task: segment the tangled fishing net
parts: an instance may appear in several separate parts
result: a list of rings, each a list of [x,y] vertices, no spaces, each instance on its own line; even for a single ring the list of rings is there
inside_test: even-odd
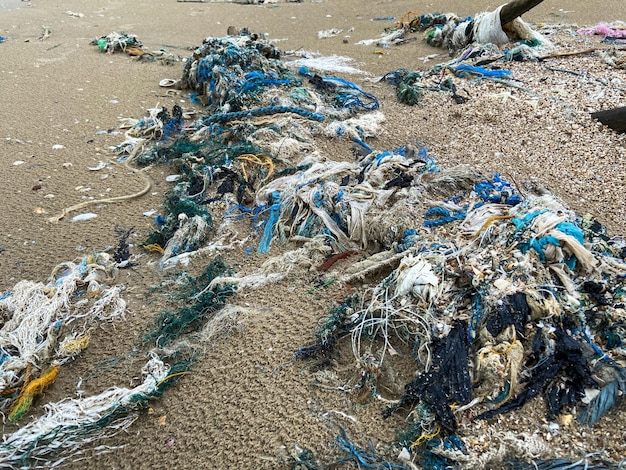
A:
[[[503,26],[501,22],[501,11],[505,4],[492,11],[480,13],[474,17],[462,18],[452,13],[421,14],[411,11],[405,14],[395,27],[387,28],[379,39],[363,40],[356,44],[368,45],[374,43],[385,47],[404,44],[413,40],[410,33],[423,32],[425,41],[432,46],[446,48],[452,53],[457,53],[471,46],[489,45],[493,48],[517,41],[533,47],[544,52],[552,47],[550,41],[540,33],[532,29],[528,24],[518,17]]]
[[[55,379],[61,366],[74,358],[89,344],[89,330],[102,322],[114,321],[123,318],[126,304],[121,295],[121,287],[108,285],[114,278],[116,264],[107,253],[99,253],[82,259],[79,263],[68,262],[57,266],[47,284],[23,280],[17,283],[11,291],[4,293],[0,299],[0,316],[2,323],[0,330],[0,406],[3,411],[8,410],[8,421],[17,422],[27,413],[34,398],[45,390]]]
[[[230,274],[222,280],[248,290],[282,278],[273,274],[314,265],[301,262],[309,249],[309,258],[358,253],[362,256],[338,277],[343,283],[375,282],[333,309],[316,335],[317,343],[295,352],[298,359],[331,354],[346,337],[359,368],[361,395],[390,402],[386,413],[407,412],[413,421],[404,441],[412,459],[420,460],[429,468],[475,462],[460,437],[458,419],[471,413],[480,420],[520,408],[536,395],[545,398],[548,419],[575,412],[581,424],[591,425],[617,403],[625,388],[621,326],[624,314],[624,240],[608,238],[598,222],[579,217],[552,195],[523,195],[499,175],[482,175],[464,166],[441,170],[424,147],[414,143],[383,152],[373,151],[365,141],[375,135],[382,117],[371,112],[377,105],[372,96],[345,81],[301,70],[298,76],[284,66],[277,50],[246,33],[234,38],[208,39],[194,54],[185,68],[183,83],[196,92],[209,113],[165,140],[161,131],[146,141],[159,141],[155,150],[140,152],[139,162],[169,162],[181,175],[155,231],[163,244],[173,243],[181,251],[190,251],[205,242],[185,243],[196,238],[182,229],[195,217],[205,217],[198,208],[226,202],[220,226],[247,219],[251,222],[247,243],[256,240],[258,254],[268,253],[274,240],[318,240],[305,248],[270,258],[259,272],[241,276]],[[415,358],[417,378],[407,383],[401,397],[384,397],[376,386],[385,364],[399,354]],[[309,149],[320,134],[351,139],[360,150],[354,161],[332,161]],[[445,67],[460,78],[506,80],[508,71],[470,64],[470,52]],[[385,79],[406,86],[397,97],[416,103],[424,90],[408,89],[421,77],[399,70]],[[532,452],[525,454],[509,444],[488,463],[510,458],[528,459]],[[269,144],[272,139],[297,143],[288,160]],[[459,96],[452,80],[439,82],[436,88]],[[218,276],[210,287],[222,285]],[[356,451],[352,445],[343,445],[348,452]]]
[[[384,259],[386,263],[395,251],[402,250],[393,263],[393,270],[373,288],[366,288],[331,311],[318,335],[318,343],[296,352],[296,358],[329,353],[342,338],[350,341],[361,375],[371,378],[361,383],[371,397],[382,398],[376,384],[385,363],[400,351],[415,358],[418,377],[405,385],[403,396],[387,408],[386,415],[402,410],[413,417],[414,431],[406,446],[432,460],[432,452],[425,452],[429,441],[443,442],[451,437],[458,438],[460,416],[465,420],[469,409],[476,419],[486,419],[521,408],[531,398],[542,394],[550,421],[564,414],[576,413],[580,424],[593,425],[618,402],[625,389],[624,311],[626,265],[624,258],[626,245],[622,237],[608,238],[599,222],[578,217],[552,195],[522,197],[509,183],[498,176],[485,180],[458,173],[458,193],[436,203],[427,184],[413,178],[406,195],[394,204],[409,205],[423,216],[421,231],[409,232],[415,223],[405,217],[395,231],[406,234],[410,243],[396,243]],[[375,225],[376,216],[365,213],[365,226]],[[440,457],[439,465],[454,465],[455,459]],[[465,188],[468,179],[476,178],[472,189]],[[390,266],[377,259],[380,268]],[[376,272],[368,268],[368,280]]]
[[[206,112],[196,120],[187,121],[181,107],[155,107],[142,119],[124,122],[127,139],[116,148],[122,157],[143,166],[166,163],[178,176],[143,247],[159,254],[161,269],[172,267],[196,253],[243,250],[269,256],[256,272],[238,275],[216,257],[197,278],[180,274],[180,307],[159,313],[148,327],[141,346],[150,348],[142,384],[132,389],[114,388],[92,397],[47,405],[47,413],[8,437],[0,448],[6,466],[58,462],[80,452],[80,446],[127,428],[141,408],[175,378],[189,372],[195,356],[188,352],[198,330],[220,331],[219,322],[233,313],[223,306],[235,289],[253,289],[284,278],[285,273],[310,272],[357,288],[323,317],[311,345],[296,350],[293,360],[310,360],[351,350],[356,366],[354,388],[364,402],[377,399],[385,403],[385,416],[405,412],[408,423],[400,441],[403,465],[388,463],[374,451],[353,445],[343,429],[335,440],[345,459],[370,468],[409,468],[415,460],[427,468],[497,465],[507,461],[517,469],[545,454],[541,441],[512,434],[494,436],[499,451],[475,456],[464,442],[464,422],[491,418],[520,408],[537,395],[544,398],[548,420],[574,414],[581,424],[591,426],[618,403],[626,390],[625,309],[626,243],[621,237],[609,237],[598,221],[577,215],[551,194],[524,194],[499,175],[484,175],[466,166],[441,169],[425,147],[414,141],[387,151],[375,151],[368,144],[384,120],[375,96],[346,80],[286,66],[278,49],[246,30],[234,36],[206,39],[185,63],[181,83]],[[35,367],[42,380],[31,388],[38,391],[55,378],[54,368],[68,353],[55,352],[58,322],[112,318],[121,313],[112,291],[83,305],[89,312],[64,319],[78,288],[96,281],[81,277],[87,270],[70,267],[71,282],[49,287],[31,298],[40,299],[45,308],[20,307],[15,294],[1,299],[7,333],[1,367],[4,387],[24,390]],[[385,78],[397,86],[399,99],[413,105],[431,88],[460,96],[451,80],[419,88],[419,74],[397,70]],[[378,383],[397,360],[408,360],[415,372],[400,394],[392,395]],[[343,160],[328,159],[317,149],[316,138],[344,138],[354,143],[355,154]],[[446,67],[459,78],[507,79],[507,74],[460,61]],[[27,310],[38,326],[37,334],[16,335],[10,319]],[[302,450],[293,460],[303,468],[318,468],[312,453]],[[333,262],[351,256],[354,262],[340,273],[333,270]],[[428,19],[431,24],[449,25],[452,18]],[[298,249],[280,250],[289,243],[300,243]],[[171,367],[164,361],[183,356]],[[411,27],[421,27],[428,18],[422,18]],[[94,267],[94,275],[108,272]]]

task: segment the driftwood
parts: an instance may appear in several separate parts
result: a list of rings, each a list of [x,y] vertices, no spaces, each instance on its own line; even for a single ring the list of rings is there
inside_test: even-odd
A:
[[[503,26],[525,13],[539,4],[544,0],[513,0],[502,7],[500,11],[500,21],[502,26]]]
[[[591,117],[601,122],[601,123],[618,132],[626,132],[626,107],[620,107],[614,108],[608,110],[591,113]]]

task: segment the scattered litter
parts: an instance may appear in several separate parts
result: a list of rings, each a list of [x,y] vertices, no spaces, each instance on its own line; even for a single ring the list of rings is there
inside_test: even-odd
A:
[[[71,221],[73,222],[86,221],[97,217],[97,214],[93,213],[82,213],[84,214],[79,214],[73,217]]]
[[[9,422],[18,422],[27,413],[34,398],[42,393],[55,379],[62,365],[74,359],[86,346],[84,332],[89,325],[98,321],[107,321],[123,318],[126,303],[120,297],[121,289],[117,287],[107,287],[101,284],[111,277],[113,267],[107,254],[100,253],[85,258],[79,263],[63,263],[55,268],[48,285],[24,280],[15,285],[12,290],[0,298],[0,310],[5,320],[0,331],[0,343],[3,353],[3,360],[0,366],[0,389],[2,393],[0,408],[8,411]],[[3,459],[14,454],[6,440],[0,448]],[[82,300],[80,290],[87,288],[93,294],[88,301]],[[16,440],[27,429],[28,425],[12,435]],[[31,374],[31,364],[32,372],[41,371],[37,376]]]
[[[119,34],[115,32],[113,32],[108,35],[97,38],[91,41],[91,45],[97,45],[101,51],[111,54],[117,52],[125,52],[131,55],[142,55],[144,52],[143,45],[136,35],[124,33]]]
[[[65,147],[65,146],[61,144],[56,144],[52,146],[52,149],[57,150],[66,148]]]
[[[181,177],[181,175],[179,174],[172,174],[174,175],[169,175],[165,178],[167,182],[174,182],[180,179]]]
[[[166,51],[162,49],[155,51],[148,51],[143,45],[136,35],[123,32],[121,33],[113,32],[105,36],[98,37],[92,40],[90,44],[98,47],[100,51],[111,54],[117,52],[123,52],[132,57],[136,57],[137,60],[148,61],[158,61],[165,65],[172,65],[181,61],[181,58],[177,55]]]
[[[143,215],[149,217],[151,217],[157,213],[157,210],[152,209],[152,210],[147,211],[143,212]]]
[[[100,130],[96,131],[96,135],[108,135],[115,136],[120,134],[121,133],[117,130],[113,129],[110,129],[106,130]],[[94,150],[98,151],[101,150],[97,148]],[[109,102],[112,102],[113,104],[113,100]]]
[[[98,165],[94,167],[88,167],[88,170],[93,171],[98,171],[103,169],[106,168],[107,164],[107,162],[101,161],[99,161]]]
[[[320,39],[324,39],[329,38],[336,36],[337,36],[343,32],[343,29],[338,29],[335,28],[331,29],[318,31],[317,35],[319,40]]]
[[[41,41],[45,40],[49,38],[51,34],[51,30],[50,29],[47,25],[43,25],[42,28],[42,33],[38,39]]]
[[[447,48],[451,51],[459,51],[471,44],[486,44],[501,45],[509,43],[513,39],[518,39],[541,47],[542,52],[552,48],[551,43],[542,35],[534,30],[517,15],[510,21],[506,22],[506,33],[503,28],[501,21],[501,12],[505,4],[493,11],[480,13],[474,17],[461,18],[454,14],[423,14],[419,15],[413,12],[406,13],[395,28],[388,28],[379,40],[365,40],[357,43],[367,45],[374,43],[381,45],[398,45],[409,42],[408,34],[417,31],[425,31],[426,42],[434,46]]]
[[[66,11],[66,14],[72,17],[79,18],[81,18],[85,16],[83,13],[78,12]]]
[[[609,37],[614,38],[626,38],[626,23],[621,21],[617,21],[610,24],[604,23],[600,23],[594,27],[588,28],[582,28],[577,30],[577,34],[588,35],[600,35]]]
[[[180,84],[180,80],[176,79],[172,79],[166,78],[167,79],[163,79],[159,82],[159,86],[164,87],[178,87]]]
[[[0,451],[8,459],[48,463],[54,452],[76,452],[80,445],[128,427],[137,418],[133,410],[143,407],[177,377],[189,373],[190,363],[178,362],[170,368],[160,356],[166,346],[176,349],[188,333],[211,328],[230,293],[278,281],[298,266],[329,281],[351,285],[352,292],[321,319],[313,344],[295,352],[296,360],[327,354],[343,341],[352,352],[360,399],[385,401],[387,417],[404,409],[411,417],[401,443],[401,460],[433,469],[457,466],[493,468],[490,458],[522,458],[516,465],[539,462],[544,450],[538,436],[509,434],[488,436],[491,449],[477,456],[457,434],[461,421],[486,420],[522,407],[533,397],[544,397],[548,433],[562,432],[566,422],[592,425],[619,403],[626,390],[623,363],[626,241],[619,237],[609,238],[599,222],[588,216],[579,216],[549,192],[523,194],[500,174],[481,174],[466,166],[439,168],[427,148],[416,142],[380,152],[369,147],[383,118],[375,96],[351,82],[302,69],[295,73],[280,60],[280,51],[244,31],[238,37],[207,38],[185,63],[181,85],[197,94],[205,114],[183,127],[183,109],[155,106],[146,117],[128,123],[125,142],[116,149],[138,165],[169,163],[173,183],[144,248],[159,256],[161,269],[184,262],[195,252],[250,248],[268,259],[258,271],[240,277],[216,257],[197,279],[181,273],[182,297],[190,301],[177,311],[161,311],[143,340],[154,349],[143,370],[144,383],[133,389],[112,389],[90,398],[49,404],[47,414],[5,438]],[[446,91],[460,104],[463,100],[447,71],[462,80],[483,80],[514,87],[510,70],[471,63],[459,60],[437,68],[439,83],[421,81],[435,76],[402,70],[390,72],[384,79],[397,87],[399,100],[415,105],[425,91]],[[354,445],[342,428],[335,442],[347,461],[370,468],[392,468],[373,444],[368,448]],[[395,403],[382,395],[384,367],[405,355],[415,369]],[[321,154],[312,136],[350,139],[356,154],[335,161]],[[40,390],[53,381],[58,370],[44,368],[31,387]],[[312,452],[297,449],[296,463],[306,466],[315,461]],[[272,256],[287,240],[304,242],[299,248]],[[336,260],[355,256],[342,274],[333,273]],[[249,232],[239,236],[231,224],[235,221],[249,220]],[[77,350],[89,340],[75,337]],[[323,361],[324,367],[332,367],[337,361]],[[220,206],[219,219],[211,210]],[[173,447],[173,436],[163,442]],[[146,194],[147,188],[128,197]]]
[[[286,61],[285,65],[291,68],[298,69],[296,68],[304,67],[324,73],[351,74],[366,74],[369,73],[348,64],[352,63],[355,60],[349,57],[335,55],[327,56],[316,56],[312,53],[304,53],[307,57]]]
[[[19,166],[24,164],[26,162],[21,160],[17,160],[12,163],[13,166]]]

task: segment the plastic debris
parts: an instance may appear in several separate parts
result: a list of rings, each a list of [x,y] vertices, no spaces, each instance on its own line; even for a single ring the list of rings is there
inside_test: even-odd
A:
[[[343,29],[339,29],[333,28],[333,29],[318,31],[317,35],[319,40],[320,39],[324,39],[329,38],[336,36],[337,36],[343,32]]]
[[[113,279],[115,267],[107,254],[101,253],[84,258],[80,263],[65,263],[56,267],[48,284],[22,281],[0,299],[0,311],[6,320],[0,329],[0,347],[2,351],[2,360],[0,364],[0,389],[3,393],[0,402],[0,409],[9,409],[9,419],[16,422],[27,412],[34,397],[44,391],[54,380],[59,371],[59,367],[78,355],[88,342],[79,339],[88,325],[97,321],[109,321],[123,318],[126,304],[120,295],[121,289],[117,287],[106,287],[105,282]],[[77,323],[70,329],[71,323]]]
[[[98,171],[102,169],[106,168],[107,164],[106,162],[100,161],[97,166],[93,167],[88,167],[88,170],[93,171]]]
[[[286,61],[285,65],[293,69],[298,69],[302,67],[324,73],[349,74],[365,74],[368,73],[349,64],[355,60],[349,57],[335,55],[327,56],[321,56],[311,53],[303,53],[303,57]],[[294,56],[290,53],[290,57]]]
[[[109,35],[99,37],[92,40],[91,44],[99,47],[100,51],[108,53],[125,52],[131,55],[139,55],[143,54],[143,45],[136,35],[132,34],[111,32]]]
[[[275,47],[245,30],[237,36],[206,39],[185,64],[182,83],[204,106],[204,116],[184,126],[182,110],[155,106],[146,117],[127,124],[127,141],[117,149],[141,165],[166,162],[178,177],[144,247],[159,256],[163,269],[204,250],[240,249],[246,254],[267,257],[259,271],[238,276],[217,257],[197,279],[181,273],[183,307],[159,313],[144,335],[144,344],[163,354],[166,347],[175,350],[194,333],[210,331],[221,317],[237,310],[220,310],[235,289],[252,289],[281,279],[297,265],[321,276],[344,254],[360,255],[336,281],[354,285],[354,293],[332,308],[321,320],[312,345],[295,351],[296,360],[337,352],[336,346],[344,340],[351,346],[362,400],[382,399],[381,373],[393,358],[406,353],[415,371],[398,401],[387,408],[387,415],[404,411],[412,418],[402,461],[416,460],[426,468],[442,468],[475,461],[458,434],[459,420],[486,419],[524,406],[534,396],[544,397],[548,420],[569,415],[590,426],[616,406],[624,391],[624,373],[616,358],[623,359],[623,315],[626,243],[620,238],[599,237],[599,223],[578,216],[551,194],[523,194],[498,174],[482,175],[465,166],[440,169],[426,148],[416,142],[380,152],[370,146],[381,118],[376,97],[351,81],[287,67]],[[135,417],[127,413],[159,394],[167,384],[189,371],[190,362],[168,367],[154,351],[146,365],[145,383],[134,389],[113,389],[88,401],[66,402],[61,414],[47,415],[22,434],[8,435],[7,458],[44,461],[54,452],[75,450],[82,443],[127,427]],[[543,451],[537,437],[508,434],[493,437],[494,452],[523,453],[526,460],[557,469],[560,461],[539,460]],[[402,468],[378,455],[375,448],[358,448],[342,429],[335,442],[347,460],[368,468]],[[324,157],[315,148],[312,135],[351,139],[356,155],[338,162]],[[509,78],[507,70],[456,61],[445,69],[464,79],[501,80]],[[396,86],[410,76],[403,97],[419,102],[418,75],[398,70],[387,77]],[[117,254],[122,262],[129,260],[128,232],[123,232]],[[288,239],[305,242],[302,247],[272,256]],[[249,232],[242,237],[232,228],[232,221],[249,221]],[[72,417],[73,428],[63,421],[51,440],[50,421]],[[317,465],[312,454],[302,450],[295,463]],[[80,413],[92,407],[99,427]],[[437,87],[459,97],[451,81]]]
[[[626,38],[626,23],[620,21],[615,22],[607,24],[608,23],[600,23],[594,27],[588,28],[582,28],[577,30],[577,34],[588,35],[600,35],[609,37],[614,38]]]
[[[97,214],[93,213],[82,213],[84,214],[79,214],[75,216],[70,220],[73,222],[78,222],[90,220],[97,217]]]

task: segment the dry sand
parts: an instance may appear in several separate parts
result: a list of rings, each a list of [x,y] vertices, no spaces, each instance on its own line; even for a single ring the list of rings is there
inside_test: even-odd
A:
[[[149,231],[151,221],[142,212],[161,208],[168,169],[155,166],[148,171],[153,187],[146,196],[126,202],[89,208],[99,216],[86,222],[47,223],[47,218],[82,200],[128,194],[140,190],[144,181],[116,161],[107,148],[120,143],[124,136],[97,131],[117,130],[119,116],[140,118],[155,104],[191,106],[185,94],[158,87],[159,79],[180,77],[182,66],[137,61],[123,54],[103,55],[89,41],[114,31],[136,34],[150,51],[162,48],[185,57],[207,36],[224,36],[229,25],[266,33],[283,50],[306,49],[349,56],[373,77],[398,68],[421,69],[432,65],[419,58],[443,51],[430,48],[419,41],[374,54],[371,47],[355,45],[357,40],[377,37],[388,23],[371,19],[377,17],[400,17],[410,9],[424,13],[444,10],[466,15],[497,6],[484,1],[420,4],[404,0],[338,0],[257,6],[229,4],[103,0],[98,2],[66,1],[2,2],[12,10],[0,11],[0,35],[9,39],[1,44],[0,91],[3,118],[0,122],[0,199],[4,200],[0,246],[0,291],[8,290],[20,279],[46,280],[54,265],[118,243],[114,227],[136,228],[132,242],[138,245]],[[295,446],[313,449],[320,459],[334,454],[335,422],[346,428],[354,441],[364,445],[370,437],[382,450],[404,423],[401,415],[382,421],[381,404],[355,405],[350,397],[313,387],[310,373],[304,365],[282,368],[299,346],[310,343],[319,314],[345,295],[345,290],[335,286],[311,295],[306,279],[295,279],[235,297],[234,303],[248,306],[231,335],[209,346],[191,374],[165,393],[132,427],[104,444],[123,447],[102,456],[88,450],[86,462],[64,464],[66,468],[289,468],[288,460]],[[463,84],[471,102],[459,107],[442,95],[428,95],[418,107],[398,105],[393,90],[385,84],[362,82],[362,76],[349,77],[379,96],[387,121],[374,147],[382,150],[416,140],[426,144],[441,166],[467,162],[485,171],[500,171],[522,186],[529,181],[547,187],[579,213],[592,212],[615,234],[626,232],[624,189],[626,138],[597,125],[586,112],[626,104],[624,72],[609,68],[595,54],[558,60],[555,67],[583,72],[612,84],[608,87],[580,76],[546,71],[539,65],[511,63],[528,88],[550,94],[533,108],[526,94],[492,84]],[[130,354],[147,322],[164,307],[168,292],[149,290],[172,276],[147,263],[157,258],[143,257],[134,269],[122,271],[117,282],[125,285],[130,314],[125,322],[94,331],[90,348],[76,361],[62,370],[55,384],[31,411],[37,416],[46,402],[74,395],[79,377],[86,393],[96,393],[110,386],[135,384],[143,359]],[[549,456],[573,456],[604,449],[613,461],[626,456],[626,412],[622,406],[591,430],[569,429],[551,438]],[[567,3],[547,0],[524,17],[530,22],[585,26],[626,17],[624,0]],[[521,432],[546,434],[540,402],[528,405],[522,413],[503,417],[494,426]],[[573,36],[565,25],[554,39],[560,47],[571,50],[600,45],[598,38]],[[242,253],[231,253],[226,260],[242,271],[252,271],[263,259],[244,259]],[[321,40],[316,37],[319,30],[354,27],[347,45],[340,36]],[[348,155],[348,145],[328,142],[321,149],[329,155]],[[100,362],[110,357],[121,361],[109,370]],[[198,257],[189,269],[198,271],[208,260]],[[100,161],[111,162],[105,170],[91,171]],[[12,433],[16,426],[4,425],[3,433]],[[357,423],[342,417],[341,412],[355,416]],[[49,37],[39,40],[46,27]]]

